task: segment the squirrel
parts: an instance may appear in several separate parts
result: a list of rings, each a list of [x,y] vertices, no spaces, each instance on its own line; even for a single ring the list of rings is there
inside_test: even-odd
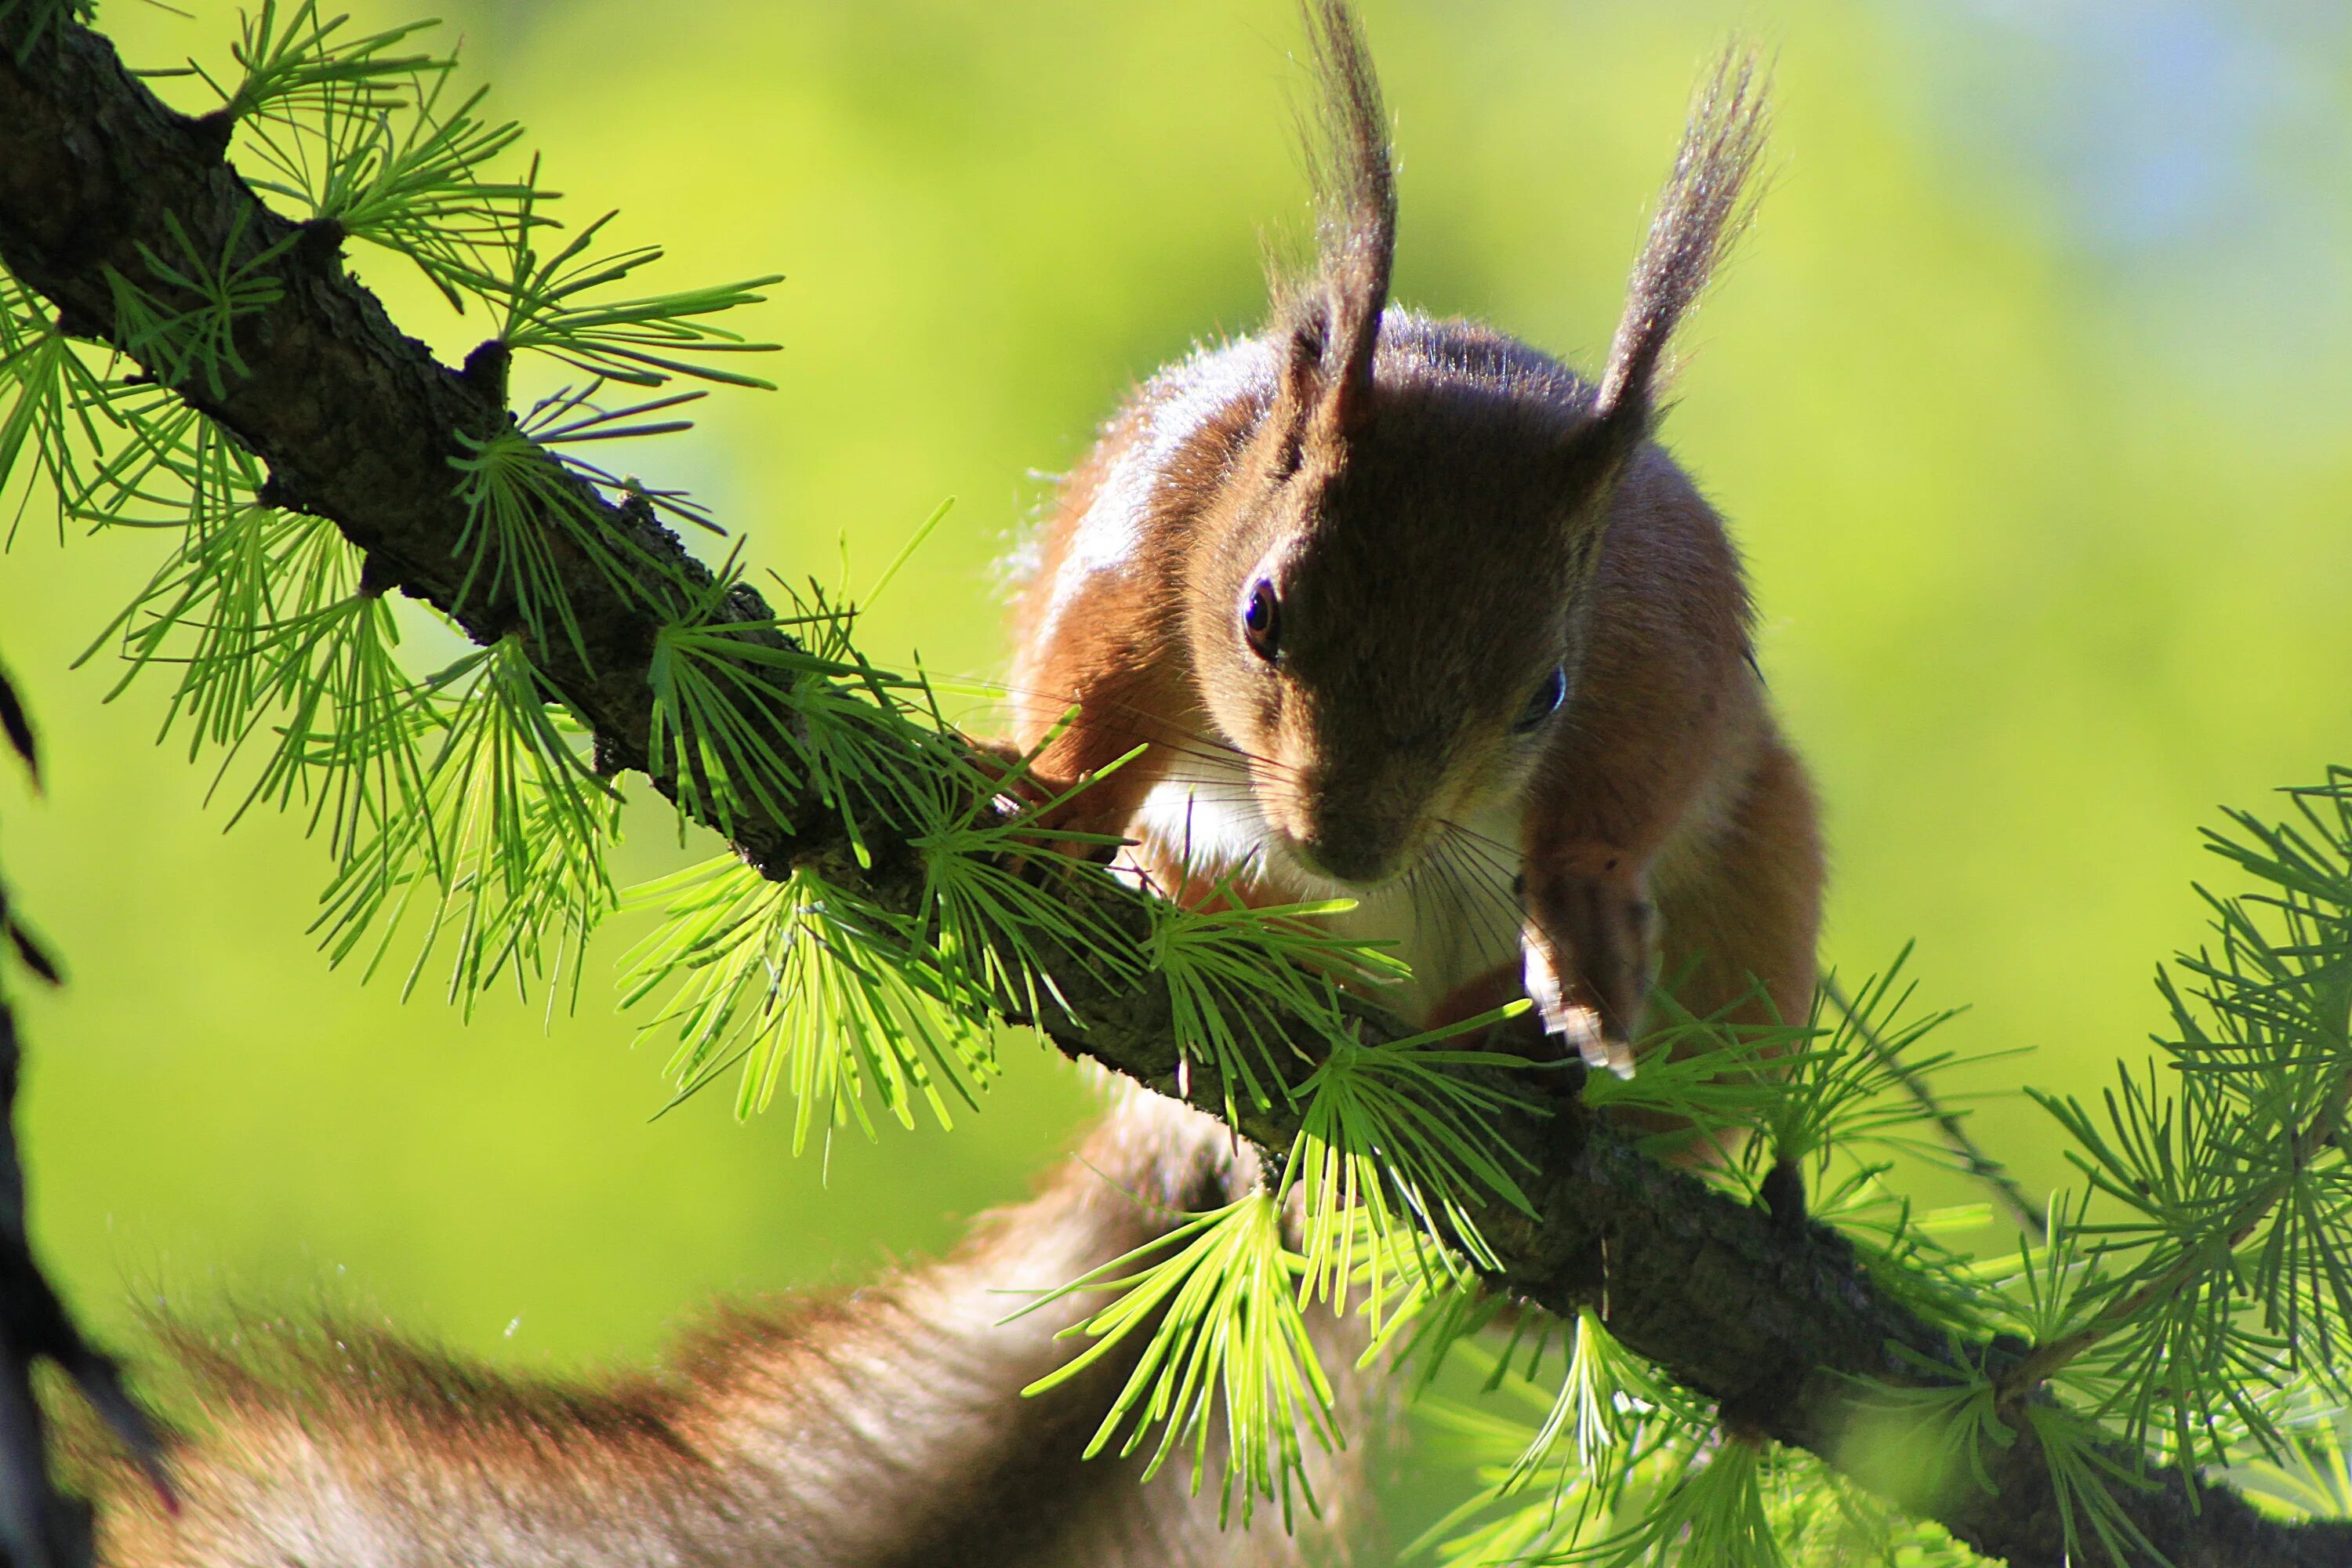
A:
[[[1521,993],[1589,1064],[1630,1071],[1647,987],[1662,961],[1690,1009],[1805,1016],[1822,863],[1810,785],[1772,721],[1751,648],[1749,600],[1723,521],[1654,441],[1666,346],[1740,226],[1763,136],[1762,96],[1753,66],[1732,56],[1699,100],[1597,382],[1492,329],[1390,307],[1396,198],[1381,97],[1360,30],[1343,0],[1306,0],[1328,137],[1318,266],[1277,294],[1266,330],[1171,366],[1134,395],[1067,482],[1020,616],[1018,740],[1038,782],[1070,795],[1056,822],[1129,839],[1118,864],[1162,892],[1273,903],[1348,893],[1347,932],[1395,942],[1412,974],[1388,1000],[1424,1026],[1467,1018]],[[1073,1279],[1261,1181],[1253,1152],[1189,1108],[1131,1090],[1037,1199],[981,1223],[956,1254],[826,1303],[737,1310],[688,1342],[668,1373],[572,1385],[506,1375],[419,1350],[380,1331],[243,1323],[226,1340],[163,1327],[206,1425],[169,1449],[179,1504],[156,1499],[135,1464],[85,1433],[78,1480],[98,1500],[99,1560],[123,1568],[297,1562],[314,1564],[1157,1563],[1296,1562],[1303,1551],[1271,1509],[1236,1535],[1175,1469],[1139,1487],[1136,1463],[1079,1458],[1128,1367],[1117,1357],[1036,1401],[1017,1391],[1074,1356],[1072,1300],[1006,1322],[1008,1294]],[[1326,1512],[1351,1510],[1366,1460],[1362,1443],[1312,1460]]]
[[[1590,1065],[1630,1077],[1649,985],[1662,972],[1694,1015],[1802,1024],[1812,1000],[1822,858],[1811,785],[1772,718],[1752,647],[1750,598],[1723,521],[1653,438],[1668,342],[1745,222],[1766,126],[1763,85],[1753,59],[1729,53],[1697,101],[1597,382],[1489,326],[1423,316],[1389,303],[1397,201],[1382,100],[1360,26],[1343,0],[1305,0],[1323,121],[1318,259],[1305,279],[1276,286],[1267,327],[1164,368],[1133,395],[1064,484],[1017,615],[1013,738],[1062,829],[1129,838],[1118,865],[1163,895],[1274,905],[1345,896],[1356,908],[1330,921],[1347,935],[1391,942],[1412,973],[1383,1000],[1424,1028],[1464,1020],[1520,996]]]

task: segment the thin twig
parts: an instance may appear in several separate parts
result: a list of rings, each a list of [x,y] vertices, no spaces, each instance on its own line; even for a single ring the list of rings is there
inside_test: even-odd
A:
[[[112,1362],[85,1341],[32,1254],[26,1228],[24,1177],[13,1121],[21,1059],[19,1037],[5,976],[0,973],[0,1560],[14,1568],[84,1568],[91,1560],[90,1514],[86,1503],[61,1491],[50,1474],[46,1420],[34,1390],[34,1363],[46,1358],[64,1372],[127,1447],[169,1509],[175,1506],[156,1429],[125,1389]],[[14,921],[5,885],[0,885],[0,938],[36,978],[58,984],[57,966]],[[34,732],[4,670],[0,672],[0,711],[9,715],[8,743],[29,773],[37,766]]]
[[[2285,1175],[2234,1209],[2219,1249],[2201,1245],[2184,1248],[2181,1256],[2126,1296],[2112,1300],[2077,1331],[2036,1348],[2005,1374],[2000,1384],[2003,1401],[2019,1400],[2157,1302],[2170,1298],[2217,1269],[2211,1260],[2216,1252],[2230,1262],[2219,1276],[2227,1280],[2237,1252],[2303,1176],[2305,1166],[2334,1141],[2352,1100],[2352,1071],[2340,1075],[2326,1104],[2296,1131],[2289,1143],[2290,1160]]]
[[[1889,1046],[1856,1007],[1833,975],[1823,979],[1822,989],[1874,1054],[1885,1064],[1935,1124],[1946,1146],[1962,1162],[1966,1173],[1988,1185],[2014,1219],[2042,1243],[2048,1242],[2048,1224],[2041,1207],[2033,1204],[2006,1167],[1985,1153],[1966,1130],[1963,1114],[1950,1110],[1939,1100],[1924,1077]]]

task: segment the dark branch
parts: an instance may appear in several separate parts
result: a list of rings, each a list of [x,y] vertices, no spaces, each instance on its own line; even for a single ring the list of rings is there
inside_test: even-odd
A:
[[[22,1061],[20,1041],[5,981],[6,954],[0,952],[0,1561],[15,1568],[81,1568],[90,1560],[91,1534],[89,1505],[56,1487],[47,1463],[46,1424],[34,1388],[35,1363],[47,1359],[63,1371],[131,1449],[169,1506],[173,1496],[161,1465],[159,1442],[145,1414],[124,1389],[112,1362],[84,1341],[33,1255],[26,1225],[25,1184],[15,1131],[14,1112]],[[14,919],[5,886],[0,884],[0,928],[11,938],[23,967],[48,984],[60,984],[57,969]],[[0,669],[0,709],[13,749],[29,771],[37,755],[33,730],[5,671]]]
[[[1820,1454],[1985,1552],[2023,1568],[2059,1565],[2064,1554],[2060,1509],[2030,1435],[1984,1458],[1998,1491],[1969,1485],[1927,1496],[1921,1476],[1889,1476],[1845,1446],[1870,1426],[1864,1384],[1922,1384],[1933,1367],[2005,1369],[2016,1357],[1991,1345],[1959,1345],[1876,1289],[1847,1244],[1821,1226],[1784,1226],[1636,1153],[1628,1139],[1568,1103],[1552,1121],[1515,1120],[1499,1130],[1538,1173],[1528,1184],[1539,1220],[1498,1205],[1475,1216],[1505,1263],[1497,1283],[1561,1313],[1595,1304],[1614,1334],[1685,1384],[1721,1401],[1743,1426]],[[429,600],[486,642],[520,628],[512,605],[455,600],[466,573],[455,548],[467,521],[449,460],[510,418],[478,376],[445,367],[395,326],[324,246],[291,246],[267,265],[285,289],[279,301],[238,321],[236,349],[251,374],[215,390],[194,378],[184,395],[267,460],[278,493],[332,521],[367,556],[372,581]],[[173,290],[146,268],[142,248],[164,253],[170,213],[195,245],[257,255],[299,226],[267,211],[221,156],[219,136],[167,109],[124,70],[106,40],[75,26],[27,42],[15,19],[0,23],[0,261],[77,323],[112,321],[108,267],[166,300]],[[551,528],[586,659],[560,640],[540,649],[541,668],[596,736],[599,762],[644,771],[652,700],[646,667],[660,618],[611,583]],[[2178,1472],[2154,1470],[2149,1491],[2117,1489],[2124,1510],[2178,1568],[2318,1567],[2352,1562],[2352,1523],[2272,1521],[2230,1490],[2206,1489],[2193,1507]],[[1070,1011],[1038,1021],[1059,1047],[1174,1094],[1179,1053],[1164,988],[1150,981],[1115,990],[1075,961],[1055,970]],[[913,909],[920,885],[903,825],[867,824],[876,865],[862,873],[833,814],[809,809],[799,835],[755,815],[734,825],[738,847],[772,876],[806,863],[899,910]],[[650,519],[607,506],[583,489],[582,504],[688,584],[710,580]],[[1105,880],[1080,892],[1130,931],[1146,918],[1138,899]],[[1297,1131],[1295,1110],[1242,1114],[1240,1131],[1278,1148]],[[1223,1106],[1222,1087],[1196,1069],[1190,1098],[1213,1113]],[[1366,1038],[1398,1038],[1395,1021],[1364,1008]],[[769,613],[747,588],[729,602],[742,619]],[[646,569],[651,603],[676,602]]]

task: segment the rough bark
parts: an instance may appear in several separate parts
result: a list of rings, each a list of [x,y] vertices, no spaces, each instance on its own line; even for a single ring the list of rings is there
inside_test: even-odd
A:
[[[1595,1303],[1616,1337],[1751,1428],[1812,1451],[2015,1568],[2056,1568],[2065,1558],[2058,1503],[2030,1435],[1984,1457],[1997,1489],[1962,1486],[1924,1496],[1921,1477],[1885,1475],[1848,1445],[1874,1424],[1864,1384],[1933,1382],[1903,1346],[1932,1366],[2008,1365],[2010,1348],[1957,1343],[1875,1287],[1845,1242],[1821,1226],[1785,1226],[1635,1152],[1629,1139],[1566,1101],[1554,1118],[1509,1121],[1499,1132],[1529,1164],[1536,1220],[1497,1203],[1475,1216],[1503,1261],[1497,1284],[1562,1313]],[[512,605],[455,598],[465,570],[456,547],[467,522],[450,468],[461,431],[479,437],[505,427],[500,351],[477,351],[470,373],[441,365],[341,269],[334,233],[307,233],[266,264],[283,297],[236,323],[236,349],[249,372],[215,391],[197,377],[182,393],[267,461],[277,500],[331,520],[367,554],[369,577],[433,603],[486,642],[517,628]],[[142,250],[166,251],[168,214],[205,254],[257,254],[298,227],[265,208],[223,157],[224,126],[175,114],[126,71],[105,38],[68,25],[19,50],[26,7],[0,23],[0,263],[55,304],[70,331],[114,339],[108,268],[166,298]],[[662,618],[557,541],[587,660],[561,644],[543,649],[542,668],[614,764],[643,771],[652,702],[646,665]],[[2126,1513],[2178,1568],[2318,1568],[2352,1563],[2352,1523],[2273,1521],[2226,1489],[2189,1494],[2179,1473],[2156,1469],[2148,1490],[2117,1489]],[[1164,987],[1151,978],[1115,987],[1074,961],[1055,973],[1069,1009],[1037,1022],[1059,1046],[1173,1095],[1179,1055]],[[903,910],[919,889],[905,825],[866,824],[876,863],[861,874],[833,816],[810,810],[795,834],[772,820],[738,820],[733,837],[749,860],[774,876],[809,862]],[[695,581],[709,579],[652,519],[583,496],[610,528]],[[1106,880],[1072,891],[1130,931],[1145,918],[1136,896]],[[1278,1148],[1297,1131],[1295,1111],[1244,1113],[1241,1132]],[[1189,1098],[1212,1113],[1223,1108],[1221,1087],[1196,1070]],[[1366,1039],[1397,1038],[1395,1020],[1363,1008]],[[729,602],[743,619],[769,613],[747,589]]]

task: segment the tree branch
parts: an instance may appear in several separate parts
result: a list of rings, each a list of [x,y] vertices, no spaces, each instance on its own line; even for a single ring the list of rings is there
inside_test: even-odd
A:
[[[1595,1304],[1617,1338],[1749,1428],[1813,1451],[1989,1554],[2024,1568],[2057,1567],[2065,1553],[2061,1509],[2030,1433],[1983,1457],[1998,1491],[1968,1483],[1928,1496],[1920,1475],[1886,1475],[1847,1445],[1873,1426],[1866,1384],[1933,1385],[1937,1368],[2007,1370],[2020,1347],[1958,1343],[1877,1289],[1846,1242],[1822,1226],[1789,1228],[1635,1152],[1631,1141],[1570,1101],[1554,1119],[1508,1119],[1498,1132],[1529,1164],[1537,1220],[1496,1202],[1474,1216],[1504,1263],[1497,1283],[1560,1313]],[[259,268],[283,286],[277,301],[236,321],[235,350],[249,372],[215,388],[192,377],[182,395],[263,458],[284,502],[331,520],[366,554],[368,579],[430,601],[486,643],[521,626],[512,603],[457,597],[467,571],[457,547],[467,523],[450,460],[509,422],[497,381],[441,366],[343,272],[333,245],[289,245]],[[208,253],[249,259],[294,237],[298,226],[267,210],[222,157],[219,126],[174,114],[126,71],[105,38],[71,25],[29,38],[26,5],[0,19],[0,262],[52,302],[75,332],[114,341],[109,268],[165,300],[176,293],[147,263],[169,247],[166,216]],[[678,594],[646,569],[645,599],[625,595],[552,527],[547,531],[586,655],[551,638],[536,655],[548,679],[596,734],[600,756],[643,772],[653,700],[646,675],[662,605]],[[2178,1568],[2318,1567],[2352,1562],[2352,1522],[2279,1523],[2224,1489],[2189,1494],[2178,1472],[2152,1470],[2150,1489],[2116,1489],[2122,1510]],[[1165,987],[1152,978],[1114,989],[1076,961],[1052,966],[1068,1011],[1039,1021],[1056,1044],[1172,1095],[1180,1053]],[[900,911],[914,909],[922,883],[905,825],[866,824],[873,868],[861,870],[835,813],[797,812],[798,834],[754,813],[735,821],[733,838],[749,861],[773,877],[805,863]],[[582,505],[688,584],[711,581],[672,536],[641,513],[608,507],[583,487]],[[1129,931],[1148,919],[1139,897],[1102,879],[1076,892]],[[1239,1131],[1277,1148],[1297,1131],[1297,1112],[1279,1108],[1240,1115]],[[1223,1110],[1223,1087],[1195,1066],[1189,1099],[1213,1114]],[[1360,1007],[1368,1040],[1404,1034],[1388,1016]],[[739,587],[728,609],[743,620],[769,614],[755,594]]]
[[[47,984],[62,984],[56,965],[14,919],[5,883],[0,883],[0,942],[14,952],[0,952],[0,1561],[15,1568],[84,1568],[91,1557],[90,1511],[84,1500],[60,1491],[48,1474],[45,1420],[35,1393],[34,1364],[48,1360],[69,1378],[131,1453],[168,1508],[176,1506],[161,1462],[161,1445],[144,1410],[125,1392],[113,1362],[85,1341],[32,1253],[26,1220],[25,1184],[13,1116],[22,1063],[21,1043],[4,973],[10,958]],[[34,731],[5,671],[0,669],[0,730],[28,773],[38,778]]]

